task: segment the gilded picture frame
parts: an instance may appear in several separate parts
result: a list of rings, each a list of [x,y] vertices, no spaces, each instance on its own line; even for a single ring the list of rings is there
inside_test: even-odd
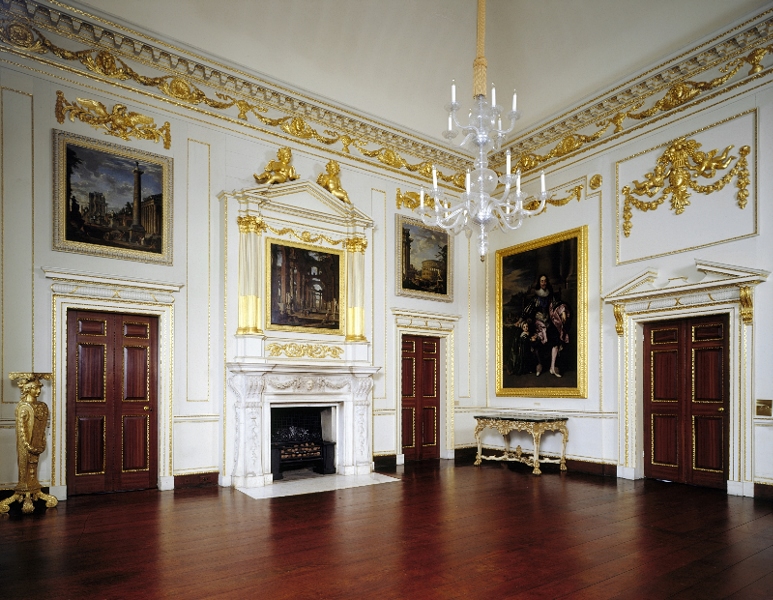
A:
[[[172,264],[172,192],[173,158],[53,129],[54,171],[54,221],[53,250],[149,263]]]
[[[452,236],[440,227],[430,227],[415,219],[398,214],[396,218],[396,295],[448,302],[453,302],[453,257]]]
[[[587,246],[587,225],[577,228],[500,250],[496,254],[496,395],[501,396],[587,398]]]
[[[345,331],[346,299],[346,270],[345,253],[340,250],[270,238],[266,238],[266,329],[274,330],[343,335]]]

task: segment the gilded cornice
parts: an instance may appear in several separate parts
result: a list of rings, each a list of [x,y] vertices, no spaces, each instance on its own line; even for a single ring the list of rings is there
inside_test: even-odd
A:
[[[0,7],[0,50],[82,74],[184,107],[324,149],[328,152],[370,165],[429,180],[432,163],[439,167],[439,179],[449,186],[463,188],[465,171],[472,159],[464,153],[406,131],[401,131],[360,115],[206,58],[52,0],[45,2],[2,0]],[[773,8],[740,24],[518,136],[490,159],[493,169],[503,168],[505,148],[511,148],[515,159],[513,169],[532,170],[567,160],[682,110],[769,76],[773,71]]]

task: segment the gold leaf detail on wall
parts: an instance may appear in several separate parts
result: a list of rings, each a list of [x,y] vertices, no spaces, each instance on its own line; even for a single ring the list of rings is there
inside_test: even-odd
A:
[[[670,202],[670,207],[677,215],[682,214],[690,202],[690,190],[707,195],[722,189],[737,175],[737,204],[742,210],[746,206],[748,199],[749,174],[747,157],[751,150],[749,146],[742,146],[738,152],[740,157],[734,167],[721,178],[708,185],[702,185],[697,182],[699,177],[710,179],[716,176],[716,171],[727,169],[736,157],[729,154],[733,146],[729,146],[718,156],[718,148],[708,152],[700,151],[701,143],[683,137],[672,142],[663,154],[658,158],[653,171],[645,174],[642,183],[635,179],[631,185],[624,186],[621,191],[625,198],[623,212],[623,231],[625,236],[629,238],[632,227],[632,209],[635,208],[643,212],[656,210],[667,198]],[[662,195],[650,201],[637,199],[643,197],[653,198],[663,191]]]
[[[67,101],[62,91],[57,91],[57,99],[55,107],[55,114],[58,122],[63,124],[67,116],[73,123],[76,119],[97,129],[104,129],[106,135],[111,135],[127,141],[132,137],[142,140],[157,142],[163,140],[164,149],[169,149],[171,144],[171,135],[170,122],[165,122],[161,127],[157,127],[153,118],[136,112],[129,112],[126,105],[116,103],[110,112],[103,103],[95,100],[79,98],[74,102]]]
[[[575,199],[579,202],[582,198],[583,186],[579,185],[567,190],[568,195],[567,197],[558,199],[554,197],[548,198],[546,202],[544,213],[547,208],[547,205],[559,206],[563,206],[567,204],[572,200]],[[534,210],[539,207],[540,201],[535,198],[524,202],[524,208],[527,210]]]
[[[342,348],[338,347],[314,344],[304,344],[294,343],[284,344],[272,343],[267,346],[267,350],[270,357],[278,357],[283,354],[290,358],[300,358],[304,357],[313,358],[325,358],[329,357],[336,358],[340,358],[344,351]]]

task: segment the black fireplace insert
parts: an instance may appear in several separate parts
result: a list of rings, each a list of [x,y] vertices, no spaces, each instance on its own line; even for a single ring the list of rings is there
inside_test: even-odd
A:
[[[323,440],[322,408],[306,407],[292,407],[288,408],[271,408],[271,466],[274,481],[283,479],[282,472],[286,470],[312,467],[315,472],[325,474],[335,474],[335,442]]]

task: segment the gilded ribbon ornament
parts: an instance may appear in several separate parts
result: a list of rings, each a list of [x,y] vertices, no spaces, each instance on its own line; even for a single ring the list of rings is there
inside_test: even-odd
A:
[[[745,145],[740,148],[736,165],[721,178],[708,185],[700,185],[696,178],[701,177],[709,179],[715,177],[717,171],[727,169],[736,157],[729,155],[733,145],[728,146],[719,156],[717,148],[706,153],[700,150],[701,146],[699,142],[682,137],[672,142],[664,153],[658,158],[654,170],[644,175],[644,181],[640,182],[635,179],[631,185],[624,186],[621,191],[625,198],[623,212],[623,231],[625,236],[629,238],[632,227],[632,209],[635,208],[643,212],[656,210],[668,197],[671,209],[679,216],[690,203],[690,190],[706,195],[723,189],[733,178],[737,177],[737,204],[742,210],[746,206],[748,199],[749,174],[747,157],[750,152],[750,147]],[[642,196],[653,198],[662,191],[662,195],[650,201],[637,199]]]
[[[168,150],[171,144],[171,131],[169,122],[165,122],[161,127],[157,127],[153,118],[136,112],[128,112],[126,105],[116,103],[110,112],[103,103],[95,100],[80,98],[75,102],[67,101],[62,91],[57,91],[57,99],[55,107],[55,114],[58,122],[63,124],[67,116],[73,122],[77,119],[97,129],[104,129],[106,135],[111,135],[127,141],[132,137],[142,140],[157,142],[163,140],[164,148]]]

